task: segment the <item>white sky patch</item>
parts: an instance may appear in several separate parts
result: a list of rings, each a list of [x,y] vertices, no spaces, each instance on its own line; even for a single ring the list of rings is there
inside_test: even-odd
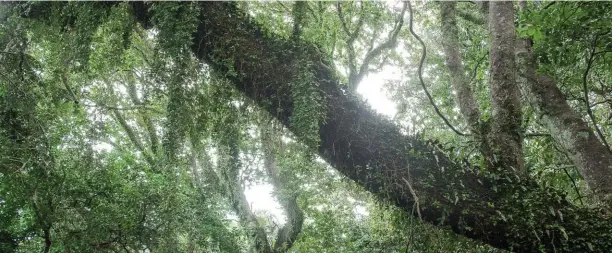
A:
[[[401,79],[397,68],[392,68],[386,67],[380,72],[367,75],[358,86],[357,92],[366,99],[369,104],[379,113],[392,118],[396,115],[397,111],[396,103],[390,100],[386,95],[386,91],[383,87],[386,80],[396,80]]]
[[[366,207],[362,205],[356,205],[354,208],[355,215],[359,218],[364,218],[368,216],[369,214],[369,213]]]
[[[285,216],[281,207],[272,194],[273,188],[270,184],[260,184],[258,185],[253,185],[245,190],[245,194],[248,201],[251,205],[253,211],[257,213],[259,211],[263,211],[268,212],[278,220],[284,224],[285,220]]]
[[[108,152],[112,151],[113,147],[112,145],[106,142],[101,141],[96,143],[92,146],[92,147],[94,151],[101,152]]]

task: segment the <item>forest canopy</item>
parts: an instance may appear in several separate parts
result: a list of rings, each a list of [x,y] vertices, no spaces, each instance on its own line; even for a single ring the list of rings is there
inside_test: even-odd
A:
[[[612,65],[612,3],[604,2],[522,1],[518,2],[302,1],[262,1],[258,2],[2,2],[0,10],[0,252],[518,252],[608,252],[612,247]],[[270,196],[256,189],[271,189]]]

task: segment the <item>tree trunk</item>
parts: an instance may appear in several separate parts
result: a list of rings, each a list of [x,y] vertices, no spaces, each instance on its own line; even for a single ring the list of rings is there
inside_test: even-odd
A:
[[[471,133],[476,136],[472,137],[480,143],[480,149],[487,163],[491,167],[495,166],[494,157],[488,139],[489,123],[481,121],[481,114],[479,110],[470,85],[470,81],[466,75],[459,50],[460,46],[456,16],[456,2],[447,1],[449,2],[441,2],[442,41],[445,57],[445,63],[450,72],[452,88],[455,91],[457,103],[461,113],[467,122]]]
[[[281,140],[273,141],[272,129],[265,129],[262,125],[261,138],[264,154],[264,164],[266,171],[275,190],[280,192],[279,197],[279,201],[287,215],[287,221],[285,225],[279,229],[273,248],[275,252],[286,252],[291,248],[301,231],[304,220],[304,213],[300,208],[297,201],[298,194],[292,191],[286,186],[287,182],[282,181],[280,173],[277,167],[276,158],[276,147],[278,147],[281,153],[283,149],[283,144]],[[274,144],[278,142],[278,146]]]
[[[456,2],[441,2],[442,41],[445,57],[445,63],[450,73],[452,87],[456,94],[456,99],[461,113],[467,122],[471,132],[478,135],[483,134],[480,125],[480,112],[472,91],[468,77],[465,75],[465,71],[459,51],[460,46],[459,41],[456,14]]]
[[[257,217],[252,211],[239,178],[239,173],[241,165],[239,155],[238,138],[234,132],[229,138],[228,143],[225,168],[221,168],[224,182],[226,188],[226,192],[231,203],[232,207],[238,216],[243,226],[247,231],[248,235],[252,237],[255,243],[255,248],[258,253],[271,253],[273,252],[268,241],[266,232],[262,226],[260,225]]]
[[[490,78],[489,82],[491,91],[492,123],[490,137],[490,142],[497,161],[496,165],[501,165],[507,168],[511,168],[519,172],[524,172],[524,161],[523,157],[521,127],[522,119],[520,96],[520,91],[516,81],[515,47],[514,8],[512,1],[492,1],[489,5],[489,28],[491,42],[490,49]]]

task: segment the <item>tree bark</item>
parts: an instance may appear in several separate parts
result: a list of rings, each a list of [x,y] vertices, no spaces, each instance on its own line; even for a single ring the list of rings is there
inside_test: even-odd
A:
[[[481,120],[481,113],[470,86],[470,81],[465,71],[459,50],[460,46],[458,32],[456,13],[456,2],[447,1],[449,2],[441,2],[442,41],[445,57],[445,63],[450,73],[452,87],[455,92],[456,100],[462,115],[467,122],[470,132],[474,134],[473,138],[480,142],[480,150],[489,166],[493,168],[494,162],[494,157],[488,140],[489,124]]]
[[[524,161],[523,157],[521,127],[522,119],[520,96],[520,91],[516,81],[515,46],[515,42],[516,38],[514,26],[514,19],[515,13],[512,1],[491,1],[489,8],[489,29],[491,42],[490,49],[490,77],[489,84],[491,92],[492,122],[490,137],[490,142],[497,161],[497,165],[501,165],[507,168],[511,168],[519,172],[524,172]]]

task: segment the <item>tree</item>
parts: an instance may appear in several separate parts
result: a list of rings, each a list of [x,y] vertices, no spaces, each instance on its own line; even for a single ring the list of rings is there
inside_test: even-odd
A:
[[[31,19],[59,23],[58,27],[79,28],[89,18],[103,20],[118,7],[146,28],[158,32],[159,43],[172,60],[164,62],[157,71],[167,99],[163,141],[158,145],[147,119],[142,117],[144,133],[149,132],[150,150],[138,142],[139,134],[130,132],[130,123],[122,118],[118,108],[112,110],[120,126],[150,167],[172,172],[172,168],[181,168],[182,142],[195,124],[185,122],[178,112],[186,111],[195,115],[205,107],[188,108],[189,97],[182,91],[190,89],[192,74],[199,71],[191,54],[209,66],[215,74],[227,79],[238,90],[290,130],[300,142],[308,146],[342,174],[378,197],[427,222],[450,228],[454,232],[499,248],[522,252],[543,251],[605,251],[612,244],[608,214],[596,208],[575,205],[556,189],[540,184],[527,173],[522,161],[521,108],[514,74],[514,6],[510,3],[494,3],[485,6],[488,10],[491,37],[490,88],[493,97],[491,133],[479,119],[469,96],[459,95],[459,105],[477,139],[486,163],[476,164],[480,156],[469,156],[462,162],[455,152],[433,142],[424,141],[422,137],[403,134],[393,122],[377,114],[341,84],[342,79],[325,51],[328,45],[318,47],[307,39],[308,25],[297,17],[291,38],[275,35],[232,3],[168,4],[132,3],[128,5],[115,3],[69,4],[42,3],[31,5],[23,15]],[[443,4],[442,21],[450,30],[445,36],[448,64],[458,91],[466,87],[458,57],[451,4]],[[36,230],[43,231],[45,240],[50,238],[54,215],[52,205],[42,210],[35,200],[33,211],[38,214]],[[167,230],[152,229],[152,233],[162,232],[173,235],[162,247],[146,242],[147,248],[168,249],[185,234],[169,225]],[[44,136],[37,129],[26,131],[18,127],[40,124],[7,124],[4,128],[20,134],[29,132],[35,136]],[[418,72],[420,83],[424,89],[423,66],[426,58],[424,42],[416,36],[423,49]],[[235,140],[228,142],[232,164],[239,164]],[[176,191],[172,174],[167,172],[162,189]],[[406,4],[400,16],[410,7],[410,31],[415,36],[411,4]],[[87,31],[80,31],[78,44],[89,45]],[[393,40],[400,38],[401,18],[391,34]],[[101,11],[99,16],[82,15],[93,7]],[[589,103],[590,96],[585,92],[590,118],[595,118]],[[236,184],[236,170],[225,179]],[[234,187],[231,196],[240,197],[241,189]],[[299,13],[310,6],[296,5],[295,13]],[[64,199],[70,196],[48,196],[41,199]],[[443,116],[444,109],[435,107],[437,115]],[[11,119],[11,112],[7,109],[2,115]],[[161,220],[176,220],[167,216],[159,216]],[[435,105],[433,97],[427,92],[428,100]],[[606,143],[606,137],[600,134],[601,143]],[[29,155],[19,154],[22,162]],[[576,146],[564,146],[569,150],[576,150]],[[38,196],[36,191],[23,196]],[[33,89],[22,93],[27,95],[37,90]],[[76,92],[67,92],[74,100]],[[352,88],[357,83],[349,77]],[[357,33],[346,29],[351,37]],[[52,243],[45,242],[47,252]],[[128,247],[137,249],[139,242]],[[154,216],[165,210],[152,212]],[[80,8],[72,13],[69,8]],[[608,176],[603,169],[602,178]],[[23,103],[25,109],[31,102]],[[61,131],[56,136],[66,136]],[[538,112],[545,111],[535,106]]]

